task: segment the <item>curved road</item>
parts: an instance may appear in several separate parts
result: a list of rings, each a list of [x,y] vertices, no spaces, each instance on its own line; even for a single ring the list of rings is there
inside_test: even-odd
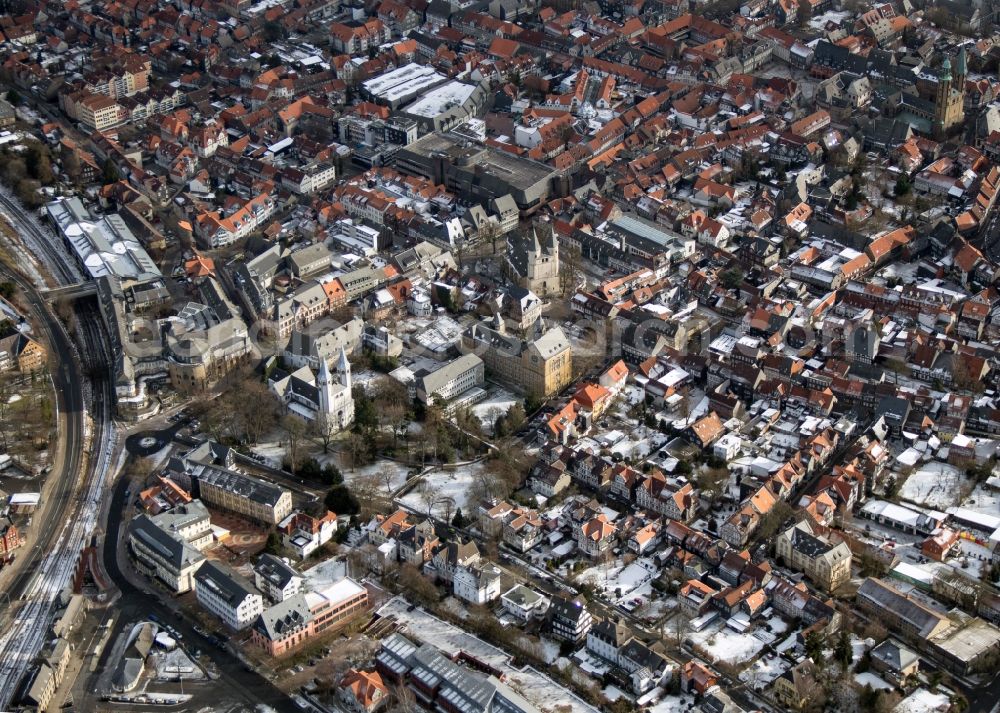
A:
[[[45,495],[45,522],[60,523],[65,522],[81,472],[85,417],[82,384],[76,353],[62,323],[50,313],[44,300],[30,282],[0,263],[0,278],[14,282],[21,289],[24,302],[28,305],[33,323],[39,327],[43,334],[39,335],[49,350],[49,362],[58,405],[59,421],[57,425],[59,435],[53,468],[47,479],[47,483],[55,483]],[[58,527],[42,528],[39,523],[32,529],[29,550],[20,552],[15,562],[8,566],[7,578],[14,574],[8,588],[12,601],[22,595],[40,559],[48,553],[60,532]]]
[[[128,626],[153,614],[161,621],[166,621],[183,634],[185,644],[195,643],[217,668],[221,678],[211,683],[212,695],[220,706],[231,703],[253,706],[263,703],[278,711],[291,713],[299,710],[286,695],[265,678],[246,667],[230,654],[213,646],[175,611],[163,604],[155,594],[151,596],[134,585],[121,569],[118,558],[118,543],[124,535],[122,518],[127,506],[126,492],[129,488],[129,479],[120,477],[114,488],[103,545],[103,559],[106,570],[123,595],[114,607],[120,615],[110,641]],[[109,645],[102,651],[98,672],[116,663],[108,660],[114,647]]]

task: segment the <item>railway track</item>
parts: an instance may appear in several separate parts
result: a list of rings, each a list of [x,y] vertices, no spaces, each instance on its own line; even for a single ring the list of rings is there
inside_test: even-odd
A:
[[[3,266],[0,274],[20,286],[35,323],[42,330],[56,363],[52,375],[61,413],[67,420],[63,461],[57,483],[47,496],[56,509],[47,515],[45,524],[37,526],[38,540],[16,565],[21,568],[9,586],[9,617],[0,638],[0,709],[7,708],[46,642],[59,594],[70,584],[81,552],[96,528],[101,498],[110,476],[116,436],[113,425],[113,394],[107,355],[111,352],[96,307],[79,304],[77,311],[77,342],[76,346],[29,279]],[[27,247],[58,284],[74,284],[80,275],[58,242],[10,197],[0,191],[0,204]],[[18,254],[19,268],[30,275],[25,256]],[[89,384],[82,379],[82,365],[92,377]]]

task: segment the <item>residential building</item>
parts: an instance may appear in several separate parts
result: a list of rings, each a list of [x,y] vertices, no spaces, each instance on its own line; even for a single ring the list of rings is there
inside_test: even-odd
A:
[[[0,371],[15,369],[23,373],[28,373],[36,371],[46,366],[47,353],[44,347],[37,341],[20,331],[15,331],[14,333],[0,339]]]
[[[301,591],[305,578],[292,566],[276,556],[265,552],[258,559],[254,567],[255,586],[272,602],[280,602],[290,598]]]
[[[558,595],[553,598],[548,614],[549,628],[554,638],[576,644],[582,642],[587,636],[593,624],[593,618],[583,600],[579,598],[570,598],[562,595]]]
[[[334,536],[337,530],[337,515],[328,511],[319,519],[297,511],[278,524],[278,529],[281,533],[283,545],[300,559],[304,559],[329,542]]]
[[[365,671],[352,668],[342,678],[337,691],[338,699],[354,713],[374,713],[388,703],[390,699],[389,691],[378,671]]]
[[[775,540],[776,555],[783,560],[785,565],[795,570],[804,572],[809,579],[818,587],[829,592],[834,591],[850,580],[852,555],[850,548],[843,542],[833,544],[828,539],[814,534],[814,528],[806,518],[780,533]]]
[[[455,596],[464,601],[474,604],[486,604],[498,598],[501,593],[501,572],[496,566],[486,563],[479,563],[468,566],[457,566],[454,572],[453,581],[453,592]]]
[[[587,650],[616,665],[619,657],[619,652],[632,637],[630,630],[620,622],[610,618],[596,621],[587,634]]]
[[[157,578],[174,593],[181,594],[191,590],[195,587],[194,576],[206,560],[203,554],[189,544],[183,537],[171,533],[158,526],[153,519],[146,515],[139,515],[130,524],[128,534],[129,551],[139,571],[148,576]]]
[[[516,585],[501,596],[501,603],[505,611],[516,617],[523,622],[544,618],[550,603],[548,598],[522,585]]]
[[[242,576],[227,566],[211,561],[205,563],[195,575],[197,599],[200,605],[217,617],[232,630],[241,630],[250,626],[263,613],[263,598]]]
[[[615,525],[608,520],[606,515],[600,514],[579,526],[577,530],[577,544],[580,551],[592,558],[598,558],[609,552],[614,544],[617,532]]]

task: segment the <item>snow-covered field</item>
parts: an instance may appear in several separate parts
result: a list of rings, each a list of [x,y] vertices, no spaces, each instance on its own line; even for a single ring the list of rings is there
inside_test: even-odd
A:
[[[772,644],[780,640],[788,630],[788,625],[779,615],[773,615],[765,622],[767,626],[759,626],[755,628],[753,632],[755,636],[763,641],[767,644]]]
[[[893,713],[936,713],[949,710],[950,704],[948,696],[942,693],[933,693],[925,689],[918,689],[898,704]]]
[[[657,623],[665,616],[677,608],[677,601],[673,598],[659,598],[644,605],[631,613],[647,623]]]
[[[395,596],[377,611],[380,616],[392,615],[400,622],[408,625],[408,633],[412,636],[437,647],[447,654],[464,651],[501,670],[505,675],[507,684],[544,713],[598,713],[597,709],[588,704],[570,691],[530,666],[518,671],[510,665],[510,656],[505,652],[433,616],[419,608],[414,608],[404,599]]]
[[[370,393],[369,389],[379,377],[383,376],[383,373],[368,369],[363,369],[361,370],[352,370],[352,381],[354,386],[363,386]]]
[[[749,661],[759,654],[766,644],[751,632],[740,634],[726,627],[724,622],[719,622],[700,632],[695,632],[688,634],[687,638],[691,641],[697,651],[701,652],[711,663],[722,661],[729,664],[741,664]]]
[[[475,503],[470,503],[469,495],[473,485],[482,474],[487,466],[481,462],[472,465],[438,469],[424,476],[421,483],[416,485],[400,499],[400,503],[414,511],[426,513],[430,506],[435,516],[444,517],[449,511],[453,513],[459,507],[468,515]]]
[[[283,459],[285,454],[285,445],[278,440],[268,440],[257,443],[251,450],[252,453],[262,456],[270,467],[281,468]]]
[[[404,484],[412,467],[407,465],[388,460],[379,460],[371,464],[355,469],[345,468],[338,464],[346,483],[350,484],[360,482],[366,479],[375,478],[380,492],[385,492],[387,479],[392,492],[394,492]],[[325,464],[324,460],[319,461]],[[336,458],[333,463],[337,463]]]
[[[931,462],[922,465],[909,476],[899,490],[899,497],[904,500],[935,509],[943,509],[958,504],[966,479],[964,473],[956,467],[940,462]]]
[[[642,427],[632,432],[637,437],[631,438],[625,438],[619,441],[610,449],[612,453],[620,453],[624,458],[635,459],[645,458],[658,449],[669,440],[667,436],[655,431],[649,431],[648,435],[643,435],[642,431],[647,429]]]
[[[977,512],[993,515],[1000,515],[1000,497],[997,492],[990,489],[979,483],[969,496],[960,504],[964,507]]]
[[[499,417],[506,414],[510,407],[519,400],[517,396],[505,389],[496,389],[489,394],[485,400],[473,406],[472,411],[482,424],[485,432],[492,434],[494,424]]]
[[[598,565],[582,572],[579,579],[592,584],[600,591],[605,592],[609,598],[620,602],[624,600],[641,596],[647,602],[650,594],[650,588],[649,584],[658,571],[654,563],[646,558],[640,558],[627,565],[623,565],[620,561],[608,566]]]

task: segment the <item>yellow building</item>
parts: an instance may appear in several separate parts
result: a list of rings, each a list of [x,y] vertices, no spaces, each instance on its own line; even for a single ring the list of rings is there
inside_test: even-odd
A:
[[[549,329],[539,336],[522,339],[507,334],[502,319],[496,319],[492,326],[477,323],[464,331],[462,341],[464,351],[477,354],[485,363],[488,375],[522,392],[541,398],[548,398],[558,393],[572,382],[572,350],[570,342],[559,327]]]
[[[817,683],[816,668],[811,660],[807,659],[785,672],[774,681],[773,686],[774,698],[786,708],[796,710],[802,710],[815,694]]]
[[[796,571],[802,571],[818,587],[826,591],[833,591],[849,581],[851,573],[852,552],[844,542],[835,544],[815,534],[808,521],[801,521],[778,535],[775,541],[776,555],[783,559],[785,565]]]
[[[252,520],[270,525],[276,525],[291,514],[293,505],[291,492],[274,484],[237,472],[204,465],[196,475],[199,497],[205,503],[213,507],[230,511]]]
[[[78,119],[88,127],[99,131],[117,126],[125,120],[126,114],[124,108],[120,106],[117,100],[103,94],[93,94],[79,101],[76,106]]]
[[[20,332],[16,332],[0,340],[0,370],[17,369],[22,372],[29,372],[38,370],[45,366],[47,353],[44,347],[38,342]]]
[[[953,69],[949,59],[945,58],[940,69],[935,97],[935,124],[934,129],[937,135],[942,136],[946,134],[954,127],[962,123],[964,119],[964,106],[965,84],[967,72],[967,61],[964,46],[960,51]]]

